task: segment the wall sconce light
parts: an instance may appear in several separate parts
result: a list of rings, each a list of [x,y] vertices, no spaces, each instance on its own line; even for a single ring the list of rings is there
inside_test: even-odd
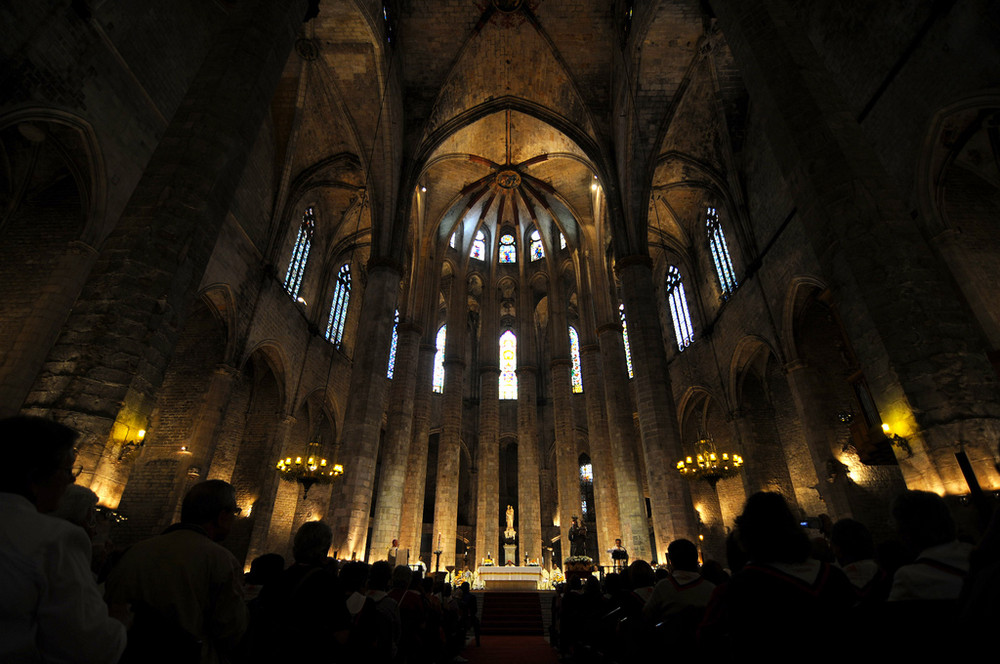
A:
[[[888,424],[884,423],[881,426],[884,435],[888,439],[892,446],[906,453],[907,457],[913,457],[913,452],[911,446],[906,438],[891,432],[891,428]]]
[[[125,462],[133,459],[144,444],[144,438],[147,432],[143,429],[139,429],[136,434],[136,438],[129,441],[129,436],[130,428],[127,427],[127,432],[117,458],[118,462]]]
[[[187,477],[194,479],[199,477],[201,473],[199,466],[190,466],[187,471]]]

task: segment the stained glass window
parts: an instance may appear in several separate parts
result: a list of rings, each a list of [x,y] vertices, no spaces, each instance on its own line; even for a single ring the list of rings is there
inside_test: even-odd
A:
[[[530,235],[530,255],[532,261],[538,260],[544,258],[544,251],[542,242],[539,231],[536,228]]]
[[[505,234],[500,237],[499,258],[499,263],[516,263],[516,250],[514,241],[514,237],[510,234]]]
[[[692,325],[684,287],[680,272],[676,266],[669,266],[666,275],[666,288],[678,349],[682,351],[693,342],[694,338]]]
[[[565,237],[561,232],[559,236],[560,242],[560,249],[566,249],[567,247],[567,242]]]
[[[443,393],[444,376],[444,363],[446,336],[446,325],[442,325],[439,330],[436,336],[436,353],[434,359],[434,367],[432,383],[432,388],[434,392]]]
[[[349,264],[345,264],[339,269],[334,296],[332,301],[326,334],[327,340],[338,346],[342,343],[351,289],[351,276]]]
[[[456,247],[456,241],[457,233],[453,233],[450,238],[449,241],[449,245],[452,249]]]
[[[570,349],[572,361],[571,373],[572,393],[582,393],[583,389],[581,367],[579,338],[575,327],[569,326]]]
[[[594,497],[593,478],[593,468],[589,458],[585,455],[581,455],[580,462],[580,492],[582,520],[586,521],[591,519],[591,514]]]
[[[630,379],[634,377],[632,361],[631,357],[627,325],[624,308],[624,304],[622,303],[619,308],[622,325],[624,347],[625,351],[628,374]]]
[[[315,228],[315,216],[312,207],[307,207],[304,213],[299,228],[284,282],[284,287],[294,300],[298,298]]]
[[[480,229],[476,234],[472,247],[471,256],[472,258],[480,261],[485,260],[486,251],[485,248],[485,233]]]
[[[397,308],[395,314],[390,347],[387,374],[387,378],[392,379],[394,374],[394,367],[396,356],[398,337],[399,312]]]
[[[517,399],[517,381],[516,370],[517,366],[516,353],[516,337],[511,330],[507,330],[500,338],[499,342],[500,360],[499,399]]]
[[[729,251],[717,212],[714,207],[707,207],[706,224],[711,252],[723,296],[726,297],[732,293],[738,285],[732,263]]]

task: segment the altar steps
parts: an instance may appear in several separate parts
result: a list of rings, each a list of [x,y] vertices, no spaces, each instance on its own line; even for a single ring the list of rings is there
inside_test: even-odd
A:
[[[544,635],[542,610],[542,601],[548,599],[551,593],[527,592],[484,592],[481,596],[481,633],[491,635]]]

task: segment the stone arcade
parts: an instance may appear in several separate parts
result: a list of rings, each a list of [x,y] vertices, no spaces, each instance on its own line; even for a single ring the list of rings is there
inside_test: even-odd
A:
[[[519,563],[564,557],[571,515],[580,515],[603,565],[619,536],[633,559],[663,558],[671,539],[703,535],[706,552],[715,557],[747,494],[762,489],[781,491],[803,516],[856,517],[884,531],[886,501],[906,486],[948,495],[960,520],[974,519],[959,496],[1000,489],[996,355],[1000,347],[1000,171],[1000,13],[986,1],[893,3],[767,0],[460,0],[321,0],[258,0],[235,2],[8,2],[0,11],[3,61],[0,107],[0,351],[0,410],[52,417],[81,430],[82,482],[127,516],[120,543],[151,535],[173,520],[186,487],[203,478],[223,478],[236,485],[243,514],[230,545],[240,559],[289,548],[291,535],[305,519],[327,518],[341,558],[381,559],[395,537],[412,559],[462,566],[501,555],[506,505],[515,507]],[[673,466],[703,436],[744,456],[744,472],[713,485],[683,481]],[[277,477],[276,460],[304,455],[311,442],[346,471],[334,484],[302,489]]]

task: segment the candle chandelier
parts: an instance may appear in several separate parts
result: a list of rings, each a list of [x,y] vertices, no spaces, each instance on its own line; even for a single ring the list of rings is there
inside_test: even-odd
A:
[[[684,477],[690,480],[704,480],[714,487],[719,480],[733,477],[739,474],[743,461],[741,455],[728,451],[719,451],[713,439],[707,436],[702,436],[694,446],[694,453],[678,461],[676,465],[677,471]]]
[[[304,488],[303,498],[307,495],[310,488],[316,484],[331,484],[335,478],[343,474],[344,470],[341,464],[329,464],[327,459],[319,457],[320,446],[319,442],[309,442],[306,457],[288,457],[278,461],[276,467],[282,480],[300,483]]]

